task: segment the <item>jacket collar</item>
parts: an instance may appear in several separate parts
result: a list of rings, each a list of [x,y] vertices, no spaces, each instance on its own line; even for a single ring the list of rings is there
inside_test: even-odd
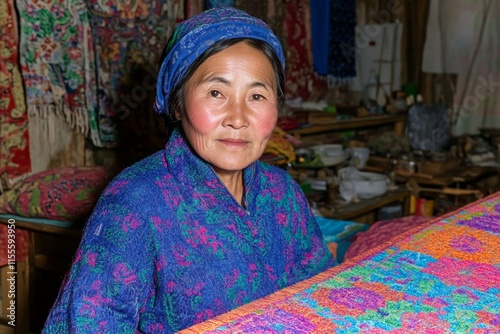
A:
[[[178,182],[188,187],[199,188],[199,187],[223,190],[229,192],[217,175],[209,163],[202,159],[194,150],[188,142],[187,138],[185,137],[181,128],[176,127],[172,133],[165,147],[165,159],[167,163],[167,168],[169,172],[174,178]],[[244,169],[243,177],[245,185],[245,195],[254,181],[257,163],[255,162]]]

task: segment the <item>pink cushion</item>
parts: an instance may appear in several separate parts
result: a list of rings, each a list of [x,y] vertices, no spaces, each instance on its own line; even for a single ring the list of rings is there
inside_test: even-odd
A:
[[[360,233],[355,237],[355,241],[350,245],[344,256],[344,260],[347,260],[390,240],[394,237],[403,233],[428,221],[434,217],[416,216],[408,216],[405,217],[379,221],[373,224],[367,231]]]
[[[15,184],[13,188],[0,195],[0,212],[13,214],[25,217],[32,217],[71,221],[83,221],[89,216],[100,194],[111,178],[111,174],[105,167],[62,167],[52,169],[32,175]]]

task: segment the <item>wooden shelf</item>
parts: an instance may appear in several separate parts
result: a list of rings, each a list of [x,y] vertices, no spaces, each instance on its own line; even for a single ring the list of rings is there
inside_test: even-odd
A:
[[[325,121],[323,124],[311,124],[310,126],[289,130],[288,133],[294,136],[299,137],[305,135],[309,135],[333,131],[356,129],[390,124],[394,124],[395,130],[396,133],[400,134],[404,133],[404,128],[406,119],[406,115],[402,114],[398,115],[385,115],[361,117],[345,120],[337,120],[335,114],[328,114],[326,112],[324,117]]]
[[[392,203],[403,203],[403,216],[409,215],[410,207],[410,200],[411,192],[406,189],[389,190],[386,194],[370,199],[363,200],[353,203],[341,203],[334,205],[333,210],[334,211],[325,217],[340,220],[352,220],[365,223],[373,223],[376,219],[375,215],[377,210]],[[374,216],[366,219],[365,215],[370,215]]]

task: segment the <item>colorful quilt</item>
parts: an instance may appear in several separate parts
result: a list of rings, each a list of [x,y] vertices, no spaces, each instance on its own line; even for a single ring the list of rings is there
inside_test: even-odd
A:
[[[500,231],[500,192],[419,226],[385,244],[360,255],[314,277],[213,319],[187,329],[182,333],[500,333]]]

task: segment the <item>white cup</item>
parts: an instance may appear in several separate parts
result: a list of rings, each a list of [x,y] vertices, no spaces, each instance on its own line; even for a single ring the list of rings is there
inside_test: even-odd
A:
[[[351,157],[350,161],[351,165],[359,169],[362,169],[366,167],[367,162],[369,158],[370,152],[369,148],[363,147],[354,147],[349,149]]]

